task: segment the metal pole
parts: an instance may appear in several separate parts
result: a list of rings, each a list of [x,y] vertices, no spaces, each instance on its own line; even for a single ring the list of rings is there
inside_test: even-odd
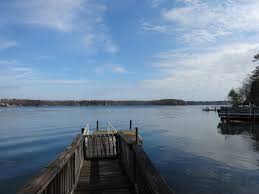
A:
[[[136,140],[136,144],[138,144],[138,127],[136,127],[135,130]]]
[[[132,120],[130,120],[130,131],[132,128]]]

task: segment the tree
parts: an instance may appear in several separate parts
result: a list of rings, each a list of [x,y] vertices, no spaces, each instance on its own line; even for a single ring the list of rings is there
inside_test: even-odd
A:
[[[242,102],[246,104],[248,104],[251,100],[251,89],[252,79],[250,77],[252,76],[248,75],[244,80],[242,83],[242,84],[238,91],[239,94]]]
[[[259,53],[255,55],[254,56],[254,62],[259,61]]]
[[[258,65],[252,73],[251,78],[250,76],[251,81],[250,98],[251,102],[256,105],[259,105],[259,67]],[[253,61],[255,62],[259,61],[259,54],[256,54]]]
[[[252,70],[252,75],[250,77],[251,80],[254,81],[259,78],[259,66],[256,66],[255,70],[253,72]]]
[[[257,66],[251,73],[251,74],[246,77],[242,83],[241,87],[237,91],[233,89],[231,89],[228,95],[229,102],[234,106],[238,106],[238,105],[251,103],[256,105],[259,106],[259,66]],[[259,53],[255,55],[254,54],[254,58],[253,62],[259,62]]]
[[[228,95],[228,99],[231,105],[234,106],[238,106],[242,104],[240,94],[233,89],[231,89]]]
[[[251,103],[252,103],[258,106],[259,104],[259,80],[257,79],[253,81],[251,85]]]

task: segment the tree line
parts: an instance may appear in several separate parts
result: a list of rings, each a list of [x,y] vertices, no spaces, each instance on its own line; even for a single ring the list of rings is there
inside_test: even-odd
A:
[[[258,106],[259,106],[259,66],[256,66],[256,67],[243,81],[240,87],[236,89],[231,89],[228,95],[228,99],[231,105],[234,106],[247,105],[252,104]],[[259,60],[259,53],[254,56],[253,62],[258,62]]]
[[[41,100],[19,99],[0,99],[0,106],[32,106],[36,107],[47,106],[121,106],[125,105],[129,106],[133,105],[226,105],[228,101],[187,101],[176,99],[171,99],[151,100],[147,101],[129,100],[122,101],[104,100],[83,100],[79,101],[73,100],[55,101],[51,100]]]

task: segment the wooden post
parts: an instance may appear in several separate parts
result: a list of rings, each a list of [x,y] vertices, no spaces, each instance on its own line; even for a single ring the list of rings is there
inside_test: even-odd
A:
[[[138,143],[138,127],[135,128],[136,141],[136,146]]]
[[[84,134],[85,128],[81,128],[81,134]]]
[[[96,129],[98,132],[99,126],[99,121],[97,119],[96,125]]]
[[[253,120],[255,123],[255,108],[253,108]]]
[[[82,142],[83,140],[82,144],[83,142],[83,155],[85,161],[86,158],[86,149],[85,142],[85,138],[83,138]],[[85,131],[85,128],[81,128],[81,134],[83,135]]]
[[[115,135],[116,146],[116,150],[117,158],[120,158],[120,150],[119,145],[120,147],[119,138],[118,134]]]
[[[132,128],[132,120],[130,120],[130,131]]]
[[[226,110],[226,118],[228,122],[229,120],[228,111],[228,107]]]

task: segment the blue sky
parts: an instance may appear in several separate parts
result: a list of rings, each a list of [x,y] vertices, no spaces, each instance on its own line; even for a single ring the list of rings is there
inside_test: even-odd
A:
[[[132,0],[33,0],[1,0],[0,5],[0,98],[62,99],[147,99],[176,98],[188,100],[224,100],[232,87],[237,88],[247,75],[257,65],[252,62],[253,56],[259,49],[259,2],[255,0],[147,0],[140,1]]]

